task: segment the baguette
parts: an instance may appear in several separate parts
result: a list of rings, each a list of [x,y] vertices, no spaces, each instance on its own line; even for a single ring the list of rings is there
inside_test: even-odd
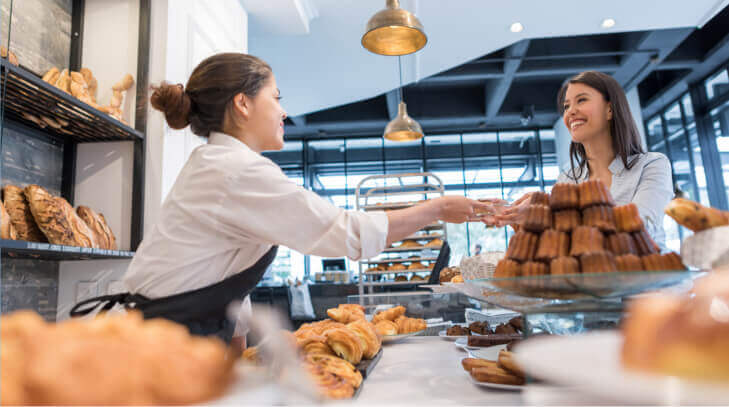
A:
[[[516,376],[503,369],[496,366],[490,367],[476,367],[471,372],[472,377],[479,382],[486,382],[498,384],[513,385],[523,385],[526,380],[522,377]]]
[[[48,242],[47,238],[37,225],[32,213],[28,202],[25,196],[22,188],[14,185],[7,185],[3,188],[4,200],[4,206],[8,213],[11,222],[16,232],[17,240],[21,240],[35,242]]]
[[[4,239],[17,240],[17,234],[15,229],[12,223],[11,223],[9,215],[2,203],[0,203],[0,238]]]
[[[513,358],[512,352],[504,350],[501,350],[499,353],[497,362],[499,367],[512,373],[517,376],[524,377],[525,375],[523,371],[516,363]]]

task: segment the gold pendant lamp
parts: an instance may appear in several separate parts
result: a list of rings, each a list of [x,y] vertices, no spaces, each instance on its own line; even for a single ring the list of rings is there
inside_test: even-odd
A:
[[[366,31],[361,40],[363,47],[376,54],[391,56],[396,56],[410,54],[422,49],[427,44],[427,38],[422,25],[415,15],[399,7],[399,0],[387,0],[385,9],[378,12],[368,21]]]
[[[383,136],[385,139],[393,141],[413,141],[418,140],[424,137],[423,130],[419,123],[410,117],[407,112],[407,107],[403,100],[402,91],[402,70],[400,58],[398,55],[398,62],[400,82],[399,92],[400,100],[398,107],[398,115],[386,125]]]

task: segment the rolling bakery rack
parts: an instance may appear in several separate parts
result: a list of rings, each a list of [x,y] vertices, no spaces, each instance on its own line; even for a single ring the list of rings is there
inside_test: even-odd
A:
[[[414,287],[428,283],[429,278],[443,244],[448,239],[445,223],[437,222],[426,226],[414,234],[388,247],[379,255],[369,259],[359,260],[359,294],[364,296],[366,287],[368,294],[372,294],[375,286],[397,286]],[[442,180],[430,172],[378,175],[369,176],[361,180],[356,189],[356,209],[366,211],[384,211],[407,208],[429,199],[444,196],[445,189]]]

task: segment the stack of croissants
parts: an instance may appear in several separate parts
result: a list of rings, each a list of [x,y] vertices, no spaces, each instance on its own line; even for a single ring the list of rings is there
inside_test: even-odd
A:
[[[379,353],[382,343],[382,336],[420,331],[426,328],[425,320],[405,317],[406,308],[400,306],[383,311],[375,315],[372,322],[367,321],[363,306],[356,304],[341,304],[326,311],[330,319],[304,324],[297,330],[292,333],[292,340],[301,354],[304,369],[310,376],[322,396],[332,399],[344,399],[351,398],[362,383],[362,374],[354,367],[364,359],[373,359]],[[243,359],[256,363],[261,363],[258,347],[250,347],[242,354]]]
[[[115,237],[103,215],[86,206],[80,206],[75,210],[65,199],[53,195],[38,185],[30,185],[24,188],[13,185],[6,185],[3,189],[3,201],[0,207],[0,238],[6,239],[48,243],[61,245],[112,250],[117,250],[117,245]]]

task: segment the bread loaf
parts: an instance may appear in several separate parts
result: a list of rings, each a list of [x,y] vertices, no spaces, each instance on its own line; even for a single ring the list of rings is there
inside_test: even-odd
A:
[[[25,195],[37,224],[52,244],[86,247],[98,247],[91,230],[77,214],[65,199],[53,196],[38,185],[29,185],[25,190]]]
[[[22,240],[36,242],[48,242],[47,238],[37,225],[35,220],[32,214],[22,188],[14,185],[7,185],[3,188],[4,200],[4,205],[9,215],[11,223],[16,231],[18,240]]]
[[[78,215],[86,224],[92,232],[94,236],[99,248],[103,249],[112,250],[111,245],[110,238],[106,231],[105,225],[98,214],[90,208],[82,205],[77,207],[76,211]]]
[[[104,213],[98,213],[100,220],[105,231],[109,239],[109,249],[112,250],[118,250],[118,249],[115,237],[103,214]]]
[[[0,238],[7,239],[16,240],[17,238],[16,230],[11,222],[8,214],[3,204],[0,202]]]

